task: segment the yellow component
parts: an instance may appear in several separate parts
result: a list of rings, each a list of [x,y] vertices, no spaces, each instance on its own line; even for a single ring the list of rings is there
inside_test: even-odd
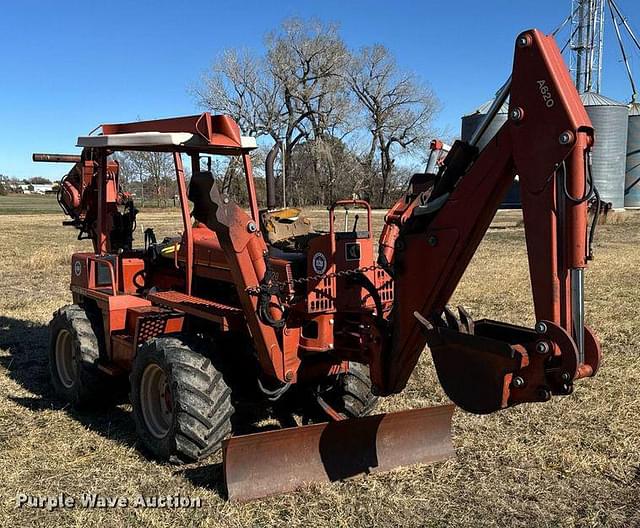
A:
[[[173,254],[180,249],[180,244],[175,244],[164,248],[160,251],[160,255],[164,257],[173,257]]]
[[[301,209],[292,207],[278,210],[270,212],[270,216],[276,220],[288,220],[295,221],[299,216],[301,212]]]

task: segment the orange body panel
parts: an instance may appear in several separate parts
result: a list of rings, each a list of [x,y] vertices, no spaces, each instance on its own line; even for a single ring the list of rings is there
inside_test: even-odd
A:
[[[144,260],[140,258],[130,258],[124,257],[118,259],[118,291],[129,294],[135,294],[138,288],[135,283],[136,279],[140,285],[142,279],[137,279],[144,270],[145,267]]]

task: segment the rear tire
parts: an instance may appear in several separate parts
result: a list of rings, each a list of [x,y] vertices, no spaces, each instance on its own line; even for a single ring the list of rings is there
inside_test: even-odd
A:
[[[368,366],[361,363],[353,362],[349,362],[349,371],[343,375],[339,381],[340,385],[340,393],[344,413],[350,418],[365,416],[369,415],[374,409],[378,399],[372,392],[372,385]]]
[[[68,305],[58,309],[49,325],[50,340],[49,345],[49,367],[51,382],[57,394],[77,408],[88,408],[103,404],[109,399],[107,379],[105,374],[98,370],[100,343],[98,336],[100,329],[95,328],[86,310],[78,305]]]
[[[233,410],[230,390],[224,380],[221,372],[216,369],[210,360],[185,338],[180,336],[154,338],[145,343],[137,353],[130,377],[131,392],[130,396],[137,433],[143,445],[159,459],[176,463],[185,463],[200,460],[217,451],[221,446],[222,441],[230,435]]]
[[[379,398],[372,393],[372,385],[369,373],[369,367],[365,364],[354,362],[349,362],[349,368],[348,372],[341,374],[330,383],[326,385],[318,387],[319,394],[325,402],[334,410],[342,414],[347,418],[355,418],[370,415]],[[308,414],[308,418],[313,422],[326,421],[327,417],[326,413],[320,410],[315,401],[312,406],[313,411]]]

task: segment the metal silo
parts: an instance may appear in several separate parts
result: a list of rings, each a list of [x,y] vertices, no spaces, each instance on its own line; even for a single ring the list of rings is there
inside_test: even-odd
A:
[[[627,148],[627,136],[629,113],[629,106],[592,92],[581,93],[582,101],[595,129],[595,144],[592,150],[592,171],[594,182],[604,203],[609,201],[614,209],[624,208],[625,171]]]
[[[461,139],[464,141],[469,141],[475,131],[481,123],[494,100],[490,100],[480,106],[471,113],[462,117]],[[478,147],[482,150],[484,147],[493,137],[507,120],[508,110],[508,102],[504,102],[493,121],[489,125],[483,136],[478,143]]]
[[[629,110],[626,165],[625,188],[625,196],[624,201],[625,207],[640,208],[640,103],[632,103]]]
[[[461,139],[468,142],[488,112],[493,102],[493,99],[481,105],[471,113],[462,117]],[[485,146],[495,135],[507,120],[508,114],[508,102],[505,102],[500,108],[494,119],[489,125],[478,143],[478,147],[482,150]],[[501,205],[502,208],[521,208],[520,190],[519,181],[516,179],[510,188],[504,200]]]

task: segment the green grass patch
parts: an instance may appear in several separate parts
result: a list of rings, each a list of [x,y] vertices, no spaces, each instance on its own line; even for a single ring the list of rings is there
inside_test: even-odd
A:
[[[0,215],[34,214],[49,213],[56,213],[61,211],[54,194],[45,195],[31,194],[10,194],[6,196],[0,196]]]

